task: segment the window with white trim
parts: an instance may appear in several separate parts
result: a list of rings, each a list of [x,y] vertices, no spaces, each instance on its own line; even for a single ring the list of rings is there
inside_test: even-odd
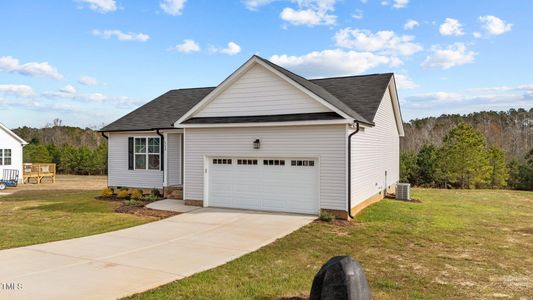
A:
[[[213,164],[232,164],[232,159],[213,159]]]
[[[263,165],[274,166],[284,166],[285,164],[285,160],[263,160]]]
[[[291,160],[291,166],[314,166],[315,162],[312,160]]]
[[[135,169],[139,169],[160,170],[160,159],[161,153],[160,138],[156,137],[140,138],[135,137],[134,142],[134,165]]]
[[[0,149],[0,165],[3,165],[8,166],[12,164],[12,150],[10,149]]]
[[[257,159],[238,159],[237,162],[238,165],[257,165],[258,162]]]

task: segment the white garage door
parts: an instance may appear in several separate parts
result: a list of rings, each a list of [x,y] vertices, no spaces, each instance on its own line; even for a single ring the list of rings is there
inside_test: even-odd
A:
[[[263,210],[317,214],[319,210],[319,184],[318,161],[314,159],[266,158],[215,157],[209,159],[208,180],[208,206]]]

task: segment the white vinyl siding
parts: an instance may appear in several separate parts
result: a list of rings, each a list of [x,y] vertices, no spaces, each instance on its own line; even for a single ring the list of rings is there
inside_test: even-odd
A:
[[[128,137],[148,137],[159,138],[158,134],[150,133],[108,133],[109,137],[108,142],[108,186],[120,186],[146,188],[161,188],[163,185],[163,171],[159,170],[140,169],[134,170],[128,170]]]
[[[15,169],[19,171],[19,181],[22,182],[22,175],[23,153],[23,148],[20,142],[16,139],[10,134],[0,128],[0,150],[2,153],[0,160],[0,179],[3,175],[3,169]],[[6,157],[10,157],[11,157],[9,162],[6,162]],[[10,155],[6,156],[6,152],[10,152]]]
[[[165,160],[167,160],[166,166],[168,170],[167,185],[178,185],[182,183],[181,176],[181,151],[182,153],[181,144],[181,140],[182,134],[172,133],[168,133],[166,143],[167,150],[165,156]]]
[[[346,156],[345,139],[346,129],[345,125],[324,125],[322,126],[296,126],[274,127],[232,128],[189,128],[185,130],[185,154],[184,159],[185,167],[184,190],[184,199],[197,200],[204,200],[204,157],[235,157],[258,158],[266,157],[271,158],[317,158],[319,166],[320,194],[320,204],[322,208],[346,210]],[[252,142],[259,138],[261,142],[261,148],[254,151]]]
[[[352,137],[352,207],[365,200],[377,194],[385,188],[385,183],[388,187],[398,182],[399,178],[399,135],[389,90],[388,88],[376,114],[374,121],[376,125],[374,127],[366,128]],[[385,182],[385,171],[387,172],[386,184]],[[354,131],[349,130],[348,134]]]
[[[262,115],[293,114],[302,113],[330,112],[330,110],[326,107],[299,90],[286,81],[260,65],[255,65],[235,82],[202,109],[193,116],[198,117],[233,116]]]

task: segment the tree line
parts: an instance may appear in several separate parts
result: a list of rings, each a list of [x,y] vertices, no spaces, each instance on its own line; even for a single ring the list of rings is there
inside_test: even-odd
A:
[[[67,126],[63,126],[61,120],[57,119],[43,128],[38,128],[24,127],[13,129],[14,132],[29,143],[24,147],[23,154],[23,161],[26,163],[55,163],[57,166],[57,172],[64,174],[89,175],[103,175],[107,173],[107,142],[98,132],[90,128],[82,128]]]
[[[524,151],[517,151],[514,157],[496,143],[490,143],[483,132],[459,118],[455,125],[443,135],[442,140],[437,143],[425,143],[419,146],[417,150],[413,150],[406,146],[402,149],[400,161],[400,174],[402,182],[409,182],[416,186],[451,188],[507,188],[533,190],[533,150],[530,143],[532,124],[530,118],[527,125],[529,129],[525,132],[530,136],[525,141],[529,148]],[[512,149],[517,150],[516,144]],[[427,136],[431,135],[430,131]],[[523,153],[523,157],[519,157]]]

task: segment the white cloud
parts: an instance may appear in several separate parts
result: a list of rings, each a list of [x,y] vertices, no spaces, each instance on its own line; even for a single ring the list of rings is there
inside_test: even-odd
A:
[[[75,94],[77,91],[75,87],[71,85],[67,85],[59,90],[61,91],[61,92],[69,94]]]
[[[403,74],[399,73],[400,74],[394,74],[396,84],[397,84],[398,89],[414,89],[418,87],[418,86],[407,74]]]
[[[221,53],[229,55],[235,55],[241,52],[241,48],[237,43],[230,41],[228,43],[226,48],[221,48],[211,47],[210,51],[213,52],[217,53]]]
[[[301,56],[277,55],[270,56],[271,61],[304,76],[313,77],[317,77],[338,76],[360,74],[370,69],[381,65],[394,64],[396,63],[393,58],[368,52],[347,51],[339,49],[330,50],[316,51]]]
[[[309,26],[322,25],[334,25],[336,21],[336,16],[326,14],[322,14],[314,10],[310,9],[299,10],[295,10],[291,8],[284,8],[280,15],[281,19],[290,23],[293,25],[305,25]]]
[[[242,1],[247,9],[254,11],[256,11],[259,7],[267,5],[275,1],[276,0],[244,0]]]
[[[464,35],[464,32],[462,28],[462,24],[456,19],[450,18],[446,18],[444,22],[440,25],[439,30],[440,34],[443,35],[449,36],[450,35],[459,36]]]
[[[406,56],[410,56],[422,50],[423,49],[421,45],[413,42],[415,36],[405,35],[398,36],[392,31],[380,31],[373,33],[367,30],[345,28],[336,32],[335,37],[336,44],[341,47],[363,51],[377,52],[382,54]]]
[[[488,16],[480,16],[479,19],[483,27],[488,35],[500,35],[506,32],[511,31],[513,24],[507,23],[503,20],[497,17],[490,15],[486,15]]]
[[[116,1],[114,0],[78,0],[81,2],[88,5],[88,7],[92,10],[104,13],[115,11],[117,10]]]
[[[423,67],[430,68],[435,68],[448,69],[452,67],[469,63],[472,63],[477,53],[472,51],[468,51],[466,47],[463,43],[454,43],[444,48],[440,46],[432,46],[431,50],[432,52],[430,56],[427,56],[425,60],[422,64]]]
[[[201,49],[198,43],[195,41],[191,39],[185,39],[182,43],[175,46],[175,50],[180,51],[178,52],[186,53],[197,52],[201,50]]]
[[[92,34],[95,36],[101,37],[105,39],[110,39],[111,37],[115,37],[120,41],[132,41],[145,42],[149,40],[150,36],[146,34],[143,33],[123,32],[120,30],[104,30],[100,31],[101,30],[96,30],[92,30]]]
[[[414,29],[414,28],[419,26],[419,22],[413,19],[408,19],[404,25],[404,29],[406,30],[410,30]]]
[[[481,38],[482,36],[483,35],[479,32],[473,32],[473,34],[471,34],[475,37],[473,38]]]
[[[8,94],[13,95],[19,97],[30,97],[35,95],[34,91],[33,91],[32,87],[31,87],[27,85],[7,84],[0,84],[0,93]]]
[[[163,0],[160,4],[161,9],[166,13],[173,16],[181,15],[185,4],[186,0]]]
[[[296,4],[297,8],[291,7],[285,7],[280,13],[280,18],[286,22],[293,25],[298,26],[304,25],[309,26],[325,25],[330,26],[335,25],[337,17],[336,15],[331,14],[335,9],[335,4],[337,0],[290,0],[286,1]],[[242,0],[246,8],[250,10],[255,11],[264,6],[280,0]],[[286,27],[287,23],[283,26]]]
[[[89,86],[93,86],[101,84],[98,80],[92,77],[88,76],[81,76],[78,80],[79,83],[83,85]]]
[[[394,1],[393,7],[398,8],[402,8],[406,7],[409,2],[409,0],[394,0],[393,3]]]
[[[81,102],[96,103],[108,103],[113,105],[116,107],[126,107],[130,108],[142,104],[142,101],[141,101],[124,96],[117,96],[119,97],[105,95],[97,92],[93,93],[83,94],[78,92],[74,87],[68,85],[56,91],[48,91],[41,93],[41,97],[42,96],[49,99],[60,99],[73,100]]]
[[[382,2],[381,0],[381,5],[386,6],[388,6],[392,4],[392,7],[397,8],[403,8],[407,6],[409,2],[409,0],[394,0],[391,2],[390,2],[387,0],[383,0]]]
[[[363,19],[364,15],[362,10],[357,9],[352,15],[352,18],[357,19]]]
[[[0,70],[6,71],[12,73],[16,73],[24,75],[40,77],[47,77],[59,80],[63,79],[63,75],[58,72],[56,68],[52,67],[48,62],[31,62],[23,64],[20,64],[19,60],[13,57],[9,56],[2,56],[0,59]]]

